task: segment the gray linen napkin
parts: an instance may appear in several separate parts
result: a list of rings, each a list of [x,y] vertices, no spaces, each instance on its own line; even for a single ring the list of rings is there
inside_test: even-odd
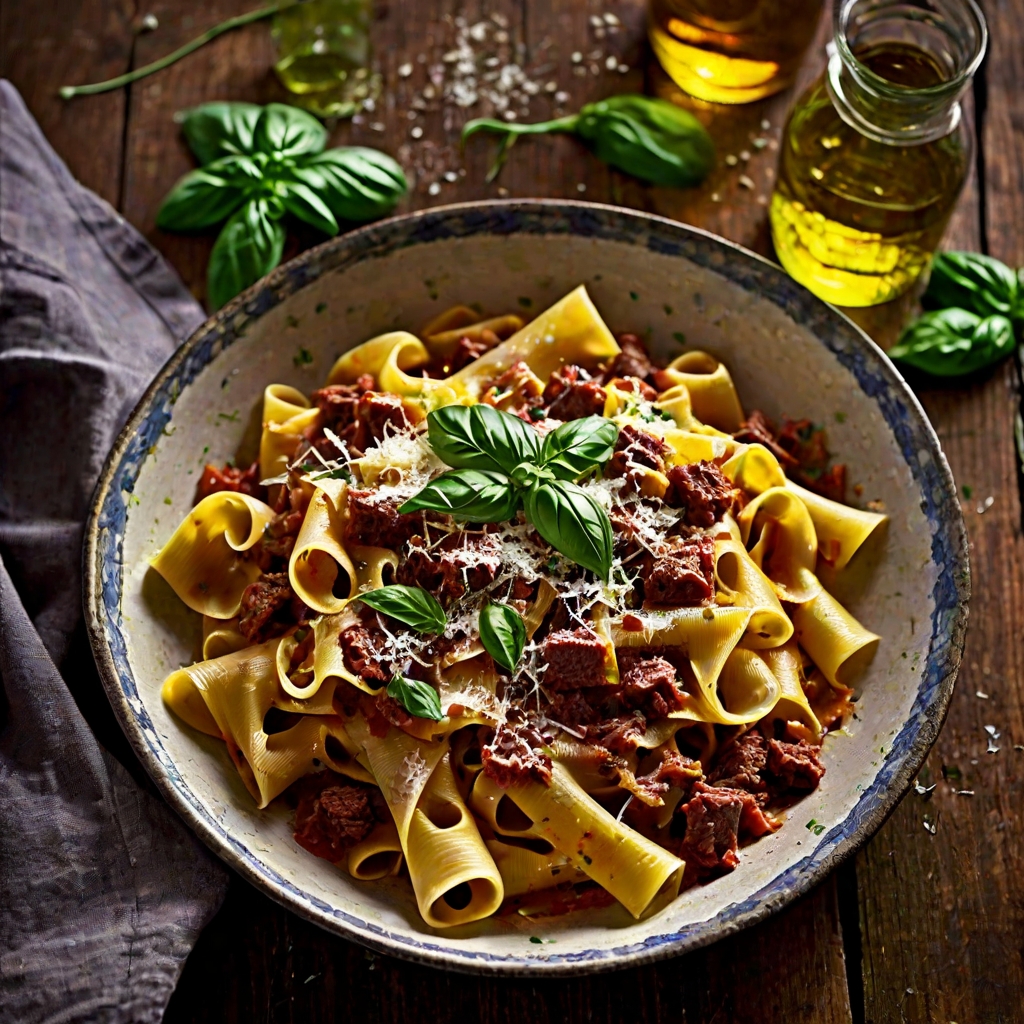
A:
[[[142,390],[182,338],[204,318],[201,309],[155,250],[107,204],[77,183],[47,143],[13,86],[0,80],[0,677],[6,702],[0,696],[0,1023],[97,1021],[137,1024],[160,1020],[187,954],[224,897],[227,875],[176,817],[139,784],[97,740],[86,718],[97,725],[105,740],[131,756],[112,719],[83,634],[80,562],[83,526],[93,488],[107,451]]]

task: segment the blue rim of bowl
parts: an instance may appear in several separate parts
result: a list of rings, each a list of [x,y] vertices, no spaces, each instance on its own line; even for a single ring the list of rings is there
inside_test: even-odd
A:
[[[85,613],[94,655],[110,702],[135,752],[168,802],[221,859],[285,907],[331,931],[396,957],[463,972],[499,975],[577,975],[637,965],[694,950],[761,921],[812,888],[879,829],[915,778],[945,719],[966,636],[970,578],[966,532],[953,478],[934,431],[916,398],[881,349],[848,318],[792,280],[779,266],[719,236],[660,217],[612,206],[563,199],[461,203],[390,218],[326,242],[276,269],[210,318],[176,351],[148,388],[111,450],[96,488],[85,538],[84,563]],[[570,234],[644,246],[657,253],[685,258],[778,305],[794,321],[810,330],[854,376],[864,393],[876,401],[919,488],[922,508],[932,533],[932,561],[937,570],[930,646],[912,709],[870,785],[844,820],[820,836],[814,850],[746,899],[730,905],[711,918],[630,944],[567,954],[545,951],[530,955],[496,954],[444,944],[443,936],[405,936],[326,904],[268,867],[201,807],[165,751],[140,698],[128,659],[120,611],[123,539],[129,500],[143,462],[170,419],[177,396],[217,354],[244,335],[247,325],[323,274],[421,243],[482,234]]]

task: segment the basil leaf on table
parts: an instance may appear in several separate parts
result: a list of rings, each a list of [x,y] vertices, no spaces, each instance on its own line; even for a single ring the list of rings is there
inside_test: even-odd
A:
[[[419,587],[395,584],[358,594],[358,599],[371,608],[389,616],[420,633],[441,633],[447,624],[447,617],[445,611],[433,595]]]
[[[449,514],[460,520],[484,523],[504,522],[514,516],[518,507],[518,496],[508,477],[499,473],[469,469],[449,471],[434,479],[398,509],[401,514],[423,510],[431,510]]]
[[[440,722],[444,718],[438,693],[432,686],[425,682],[396,675],[389,684],[386,691],[387,696],[394,698],[411,716]]]
[[[568,558],[607,580],[610,574],[613,538],[610,520],[603,506],[578,486],[561,480],[538,483],[524,495],[524,506],[527,517],[545,541]]]
[[[279,186],[279,194],[286,210],[293,215],[311,225],[324,233],[332,236],[338,233],[339,227],[332,211],[310,187],[299,182],[281,182]]]
[[[253,134],[253,145],[257,150],[279,157],[295,157],[320,153],[326,147],[327,131],[315,117],[299,108],[279,103],[272,103],[265,106],[255,126]]]
[[[253,137],[256,124],[264,108],[255,104],[239,102],[210,102],[189,111],[183,122],[183,132],[191,150],[203,166],[221,157],[255,152]]]
[[[285,231],[279,219],[284,209],[267,198],[250,199],[228,220],[217,239],[211,253],[207,276],[208,299],[212,308],[217,309],[276,267],[281,260],[285,239]]]
[[[481,642],[496,664],[510,673],[514,672],[525,647],[527,636],[524,620],[517,610],[506,604],[489,603],[481,610],[479,618],[479,632]]]
[[[211,172],[205,168],[199,168],[182,177],[163,201],[157,216],[157,227],[179,231],[196,231],[216,225],[228,218],[247,200],[244,190],[227,179]]]
[[[293,178],[313,188],[339,221],[360,221],[372,219],[390,213],[409,187],[400,165],[387,154],[364,147],[338,147],[304,158],[291,174]]]
[[[600,416],[591,416],[564,423],[546,436],[541,447],[539,463],[561,479],[574,480],[586,472],[604,464],[611,458],[619,430],[615,423]]]
[[[888,352],[891,359],[941,377],[954,377],[978,371],[997,362],[1013,352],[1015,345],[1013,324],[1006,316],[996,315],[983,318],[967,310],[954,308],[926,313],[904,329],[897,344]]]
[[[932,261],[931,274],[927,288],[921,300],[926,309],[960,308],[984,317],[996,314],[1013,318],[1021,315],[1021,286],[1016,272],[998,260],[985,255],[966,252],[946,252],[936,254]]]
[[[477,469],[508,474],[523,461],[536,461],[540,451],[540,440],[536,431],[519,418],[482,404],[472,406],[448,405],[428,414],[428,439],[436,455],[452,468]]]

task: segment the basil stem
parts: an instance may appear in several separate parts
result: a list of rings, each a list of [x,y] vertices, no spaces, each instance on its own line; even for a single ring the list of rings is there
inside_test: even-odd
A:
[[[445,611],[433,595],[419,587],[395,584],[358,594],[358,599],[371,608],[389,616],[420,633],[442,633],[448,623]]]

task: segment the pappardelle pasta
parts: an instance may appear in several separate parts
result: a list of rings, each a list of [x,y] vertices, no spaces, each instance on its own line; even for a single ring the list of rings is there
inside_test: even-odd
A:
[[[845,468],[831,464],[823,433],[807,421],[785,422],[778,432],[760,412],[745,414],[727,368],[707,352],[690,351],[659,367],[636,335],[612,336],[582,285],[528,324],[513,314],[485,318],[468,306],[449,309],[415,335],[397,330],[344,353],[312,396],[278,383],[265,388],[259,458],[248,469],[205,467],[197,504],[151,562],[182,600],[203,618],[202,660],[168,676],[163,699],[185,724],[221,739],[259,809],[282,797],[294,808],[296,841],[367,882],[407,872],[422,918],[436,929],[471,922],[511,907],[530,917],[617,901],[637,919],[737,865],[739,847],[781,827],[780,811],[819,785],[822,737],[852,711],[852,684],[880,642],[825,589],[820,576],[842,571],[886,517],[844,504]]]

